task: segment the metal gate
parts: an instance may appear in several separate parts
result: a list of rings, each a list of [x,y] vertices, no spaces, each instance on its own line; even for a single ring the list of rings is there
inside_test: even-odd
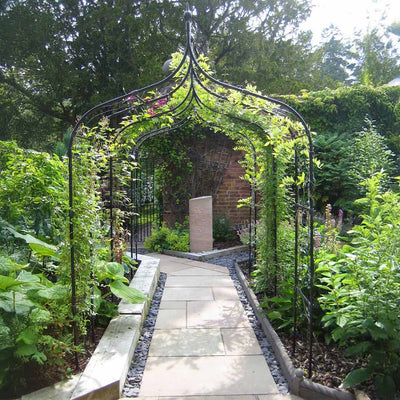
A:
[[[157,184],[155,165],[154,159],[148,157],[140,158],[138,167],[133,174],[132,197],[134,208],[133,229],[134,235],[133,239],[136,252],[143,246],[145,239],[151,235],[153,226],[157,226],[161,224],[162,217],[161,208],[160,191]]]

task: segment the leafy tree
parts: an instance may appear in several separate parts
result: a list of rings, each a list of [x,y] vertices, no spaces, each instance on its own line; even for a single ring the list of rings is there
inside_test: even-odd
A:
[[[348,68],[349,60],[351,56],[350,44],[344,40],[338,28],[332,25],[323,31],[323,38],[326,40],[316,52],[321,58],[320,64],[319,66],[321,75],[320,80],[321,88],[325,87],[329,87],[333,88],[348,82],[350,78]]]
[[[357,50],[356,60],[353,66],[353,71],[358,81],[363,84],[376,85],[374,86],[385,84],[400,74],[400,66],[398,60],[399,54],[391,39],[387,39],[387,32],[380,32],[376,27],[373,30],[367,33],[364,37],[360,38],[356,41],[356,52]]]
[[[140,87],[161,78],[161,65],[185,40],[182,16],[187,2],[107,0],[81,2],[24,0],[1,2],[0,16],[0,107],[6,111],[4,115],[6,124],[1,128],[0,137],[4,139],[16,139],[22,144],[40,149],[47,148],[86,110],[95,104],[134,88]],[[193,7],[193,19],[201,51],[209,52],[216,61],[219,73],[236,83],[244,84],[246,80],[257,82],[261,88],[280,91],[297,90],[291,83],[305,78],[307,68],[300,74],[295,71],[307,60],[309,36],[297,36],[298,25],[309,13],[309,0],[259,0],[255,2],[212,0],[195,0]],[[249,60],[243,74],[238,75],[244,58]],[[278,85],[279,78],[286,78]],[[274,66],[270,70],[263,66]],[[298,63],[300,53],[302,62]]]

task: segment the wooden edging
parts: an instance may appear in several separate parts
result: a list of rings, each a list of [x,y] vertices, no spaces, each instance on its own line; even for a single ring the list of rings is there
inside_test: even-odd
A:
[[[159,260],[146,256],[138,255],[141,264],[129,285],[141,291],[149,298],[146,302],[141,304],[131,304],[121,301],[118,309],[120,314],[111,320],[88,364],[81,375],[30,394],[22,396],[20,400],[115,400],[119,399],[124,385],[128,370],[132,360],[134,351],[140,336],[143,324],[148,312],[158,281],[160,273]]]
[[[304,372],[300,369],[295,369],[291,360],[279,337],[263,312],[256,297],[250,287],[245,277],[237,263],[235,261],[235,267],[237,275],[245,292],[257,318],[261,324],[262,328],[274,351],[276,357],[281,367],[282,372],[289,384],[291,393],[307,400],[354,400],[355,398],[352,393],[331,388],[325,386],[317,383],[312,382],[304,378]]]

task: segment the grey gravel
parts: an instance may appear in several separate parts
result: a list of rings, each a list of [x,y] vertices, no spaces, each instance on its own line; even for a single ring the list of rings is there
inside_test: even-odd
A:
[[[279,392],[283,394],[288,394],[289,390],[288,383],[284,377],[271,346],[266,337],[242,288],[234,267],[234,261],[241,262],[248,260],[248,253],[237,253],[228,256],[218,257],[206,261],[207,262],[227,267],[238,293],[246,314],[252,326],[272,375],[277,385]],[[124,388],[122,393],[124,397],[131,398],[138,397],[149,349],[160,304],[167,277],[165,273],[161,273],[157,287],[150,307],[148,316],[145,320],[140,339],[136,348],[131,366],[128,373]]]
[[[249,260],[248,253],[238,253],[230,255],[211,259],[206,262],[227,267],[235,287],[237,290],[239,298],[245,310],[245,312],[252,326],[272,375],[280,393],[285,394],[289,394],[289,388],[288,383],[282,372],[271,345],[268,341],[262,329],[261,325],[255,315],[254,311],[249,302],[237,276],[234,264],[235,261],[239,263]]]

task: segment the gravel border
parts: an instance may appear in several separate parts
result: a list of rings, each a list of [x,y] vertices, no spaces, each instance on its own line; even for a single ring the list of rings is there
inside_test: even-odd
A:
[[[234,265],[234,261],[239,262],[248,260],[248,253],[237,253],[231,255],[210,259],[206,262],[226,267],[229,271],[240,300],[257,338],[273,377],[281,394],[289,394],[289,385],[282,372],[271,346],[266,337],[260,324],[257,319],[237,276]],[[163,292],[167,276],[165,273],[161,273],[157,287],[146,319],[142,331],[141,336],[136,347],[132,363],[129,369],[124,388],[122,393],[124,397],[131,398],[138,397],[150,345]]]
[[[245,312],[254,331],[264,355],[266,361],[280,393],[284,395],[289,394],[289,384],[284,376],[276,357],[271,345],[268,341],[262,328],[260,323],[255,315],[252,307],[249,302],[245,293],[237,276],[234,264],[235,261],[240,263],[249,259],[248,253],[240,253],[236,254],[233,254],[229,256],[220,257],[208,260],[206,262],[227,267],[229,271],[231,278],[238,293],[239,298],[244,308]]]
[[[161,272],[155,292],[150,306],[148,315],[144,322],[140,338],[136,347],[130,368],[129,369],[122,393],[123,397],[138,397],[142,379],[148,355],[150,345],[154,330],[159,308],[167,277],[167,274]]]

